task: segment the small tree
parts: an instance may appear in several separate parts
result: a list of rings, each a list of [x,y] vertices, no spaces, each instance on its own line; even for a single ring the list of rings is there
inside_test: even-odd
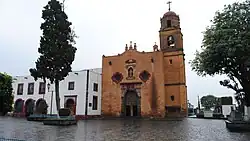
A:
[[[215,107],[217,103],[217,98],[215,96],[211,95],[206,95],[208,96],[203,96],[201,99],[201,104],[206,110],[210,110],[210,109]]]
[[[40,40],[40,46],[37,51],[41,54],[36,63],[36,68],[30,69],[30,72],[36,81],[39,77],[44,80],[49,79],[53,84],[55,81],[55,85],[56,103],[57,111],[59,111],[60,107],[59,86],[59,82],[65,78],[68,74],[68,73],[72,71],[71,65],[75,57],[76,47],[74,47],[75,41],[74,39],[76,36],[70,26],[73,25],[68,20],[68,18],[63,9],[63,4],[56,0],[50,0],[42,12],[42,17],[44,20],[40,27],[43,32],[43,35]]]
[[[0,73],[0,112],[3,116],[4,115],[8,112],[12,111],[13,97],[12,90],[13,92],[12,83],[12,77],[4,73]]]
[[[250,118],[250,25],[250,1],[247,0],[241,3],[236,2],[230,5],[225,6],[222,12],[216,12],[214,19],[212,21],[212,25],[208,27],[204,33],[203,43],[201,52],[196,51],[196,56],[192,62],[192,69],[197,72],[198,75],[204,76],[209,75],[213,76],[217,74],[222,75],[222,74],[227,75],[229,79],[220,82],[221,85],[234,90],[238,94],[244,94],[244,99],[245,103],[248,107],[249,116]]]

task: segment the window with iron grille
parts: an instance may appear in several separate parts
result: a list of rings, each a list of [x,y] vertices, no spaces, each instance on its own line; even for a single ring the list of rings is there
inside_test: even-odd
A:
[[[97,110],[98,100],[98,96],[93,96],[93,100],[92,104],[93,102],[92,109],[93,110]]]
[[[23,93],[23,85],[25,84],[21,83],[19,85],[18,83],[17,94],[18,95],[22,95]]]
[[[68,90],[74,90],[74,84],[76,83],[72,82],[69,82],[68,85]]]
[[[39,94],[45,94],[45,92],[46,86],[44,82],[40,82],[39,85]]]
[[[28,93],[26,94],[30,95],[34,94],[34,83],[28,83]]]
[[[98,92],[98,85],[99,84],[95,83],[93,85],[93,91]]]

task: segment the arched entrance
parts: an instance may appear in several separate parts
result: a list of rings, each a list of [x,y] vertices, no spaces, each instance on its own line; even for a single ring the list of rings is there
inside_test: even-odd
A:
[[[23,108],[24,102],[22,99],[18,99],[15,101],[14,108],[14,112],[17,113],[22,113],[23,112]]]
[[[47,110],[48,106],[45,100],[43,99],[38,99],[36,103],[36,113],[39,114],[47,114]]]
[[[123,115],[127,117],[135,117],[140,116],[140,98],[138,96],[137,92],[133,90],[131,91],[127,91],[124,96],[123,101],[123,105],[122,107],[124,108]]]
[[[34,101],[33,99],[28,99],[27,101],[26,99],[25,106],[25,116],[29,116],[29,115],[33,114],[34,110],[34,104],[35,106]]]
[[[75,115],[76,111],[76,106],[75,101],[71,98],[70,98],[66,100],[65,107],[70,109],[73,115]]]

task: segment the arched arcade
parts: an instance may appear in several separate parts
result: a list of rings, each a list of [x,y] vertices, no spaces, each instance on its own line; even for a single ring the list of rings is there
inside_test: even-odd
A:
[[[39,98],[41,99],[38,99],[35,106],[36,106],[35,109],[36,109],[35,112],[37,114],[47,114],[47,110],[48,106],[45,99]]]
[[[24,100],[21,99],[17,99],[14,104],[14,113],[22,113],[24,108]]]

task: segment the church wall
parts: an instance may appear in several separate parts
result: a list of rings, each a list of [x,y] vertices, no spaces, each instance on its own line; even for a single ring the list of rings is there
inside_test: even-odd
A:
[[[186,86],[182,85],[181,84],[181,88],[180,91],[181,89],[180,94],[181,98],[180,96],[181,100],[180,98],[181,102],[181,107],[184,112],[187,112],[188,105],[187,100],[187,90]]]
[[[165,52],[164,55],[164,64],[165,84],[165,88],[166,96],[165,98],[166,106],[180,106],[182,112],[185,112],[187,108],[186,109],[187,104],[186,91],[186,84],[185,71],[184,56],[182,51],[177,51],[173,52]],[[171,96],[174,96],[174,100],[171,99]]]
[[[183,56],[181,51],[177,52],[170,52],[164,53],[164,66],[165,80],[165,84],[181,83],[185,83],[185,72]]]
[[[159,116],[165,116],[165,97],[164,80],[164,62],[163,53],[161,52],[156,52],[153,54],[155,59],[156,58],[158,59],[156,60],[155,60],[153,64],[155,81],[156,86],[157,102],[157,112],[159,113],[153,113],[156,114]]]
[[[169,106],[181,106],[181,101],[180,97],[181,98],[180,96],[181,86],[177,85],[172,85],[174,86],[165,86],[166,95],[165,97],[166,105]],[[171,99],[171,96],[174,96],[174,100]]]
[[[186,90],[186,86],[184,85],[174,85],[172,86],[167,86],[165,87],[166,95],[165,99],[167,107],[168,106],[181,106],[182,109],[185,110],[187,109],[187,101]],[[171,96],[174,96],[174,100],[171,99]]]
[[[147,115],[151,115],[152,113],[152,96],[151,92],[152,90],[151,86],[152,84],[151,82],[147,82],[143,84],[142,83],[141,92],[141,115],[142,117],[146,117]]]
[[[135,89],[131,83],[137,83],[136,87],[136,91],[140,90],[140,104],[141,102],[140,110],[142,116],[159,116],[164,117],[166,113],[173,114],[174,108],[175,108],[179,115],[187,111],[187,92],[185,70],[185,65],[183,47],[183,36],[181,32],[179,16],[174,12],[169,10],[169,11],[165,13],[161,19],[161,25],[159,33],[160,39],[160,52],[157,45],[153,45],[154,52],[138,52],[136,48],[136,44],[125,47],[125,52],[116,56],[109,56],[107,57],[103,56],[102,97],[102,115],[121,115],[121,103],[124,103],[121,99],[126,91],[125,89]],[[130,58],[132,61],[133,75],[132,79],[127,80],[128,73],[128,69],[127,65],[132,65],[125,63],[127,59],[129,64]],[[151,77],[145,82],[139,79],[139,75],[144,70],[150,73]],[[111,78],[117,72],[123,75],[123,80],[118,82],[113,82]],[[165,111],[166,106],[170,106],[168,111]]]
[[[107,58],[103,57],[102,68],[102,103],[101,109],[102,107],[102,114],[109,115],[115,114],[116,112],[120,112],[116,110],[119,109],[119,105],[115,103],[120,103],[120,93],[118,93],[116,87],[115,83],[111,80],[113,74],[112,72],[118,70],[114,70],[112,66],[113,65],[117,65],[115,59],[117,58],[115,57],[111,57]],[[112,65],[108,65],[110,60],[112,63]]]
[[[164,85],[164,76],[162,64],[163,64],[163,56],[162,52],[139,52],[135,50],[129,50],[118,56],[103,57],[102,84],[102,114],[105,115],[119,116],[121,112],[121,95],[122,93],[120,84],[117,84],[111,80],[112,76],[115,72],[120,72],[123,76],[123,80],[119,83],[126,83],[141,82],[141,116],[147,116],[152,115],[152,108],[159,112],[159,116],[164,114],[165,95]],[[126,62],[128,59],[132,59],[136,60],[134,71],[134,76],[135,76],[134,80],[126,80],[127,74]],[[140,73],[144,70],[148,71],[151,75],[148,81],[144,82],[139,78]],[[154,87],[152,86],[154,83]],[[153,63],[152,61],[153,58]]]

